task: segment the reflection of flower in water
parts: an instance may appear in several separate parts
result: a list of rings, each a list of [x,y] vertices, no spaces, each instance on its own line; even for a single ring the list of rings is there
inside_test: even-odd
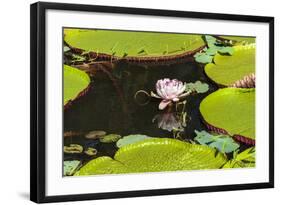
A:
[[[153,122],[157,121],[158,125],[158,128],[160,128],[164,130],[170,131],[170,132],[174,130],[183,130],[183,125],[181,120],[180,117],[177,116],[176,113],[168,112],[166,113],[158,114],[153,118],[152,122]]]
[[[169,78],[164,78],[166,79],[161,79],[157,81],[156,86],[157,95],[156,93],[151,92],[151,96],[157,98],[161,98],[162,100],[159,105],[159,109],[162,110],[164,109],[173,102],[178,102],[180,99],[181,98],[186,96],[190,94],[191,93],[185,92],[186,86],[186,84],[176,79],[175,79],[170,80]]]

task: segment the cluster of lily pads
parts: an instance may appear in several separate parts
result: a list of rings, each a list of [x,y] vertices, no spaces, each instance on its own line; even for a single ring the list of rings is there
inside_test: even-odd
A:
[[[121,173],[144,172],[167,171],[189,170],[204,169],[232,168],[235,167],[253,167],[255,163],[255,153],[254,148],[247,149],[239,154],[237,149],[233,154],[233,159],[228,160],[226,155],[221,152],[216,151],[217,146],[222,151],[228,152],[238,147],[238,145],[225,136],[214,136],[207,133],[200,132],[194,140],[199,140],[203,144],[211,141],[211,146],[199,145],[194,143],[181,141],[176,139],[151,137],[144,135],[134,135],[124,136],[116,142],[116,145],[119,149],[113,158],[105,156],[99,157],[92,160],[80,168],[77,160],[71,161],[65,161],[65,175],[74,175],[78,176],[83,175],[104,174]]]
[[[203,64],[206,75],[221,88],[210,94],[202,101],[199,108],[203,121],[210,131],[195,131],[196,137],[191,141],[184,141],[176,139],[154,137],[138,134],[123,136],[115,134],[103,135],[98,139],[103,143],[116,143],[118,150],[113,158],[105,156],[95,158],[81,167],[81,162],[76,160],[72,161],[64,161],[65,175],[83,175],[164,171],[250,167],[255,166],[255,88],[238,88],[233,86],[237,81],[241,81],[245,76],[254,75],[255,69],[255,38],[226,36],[197,35],[183,34],[168,34],[158,33],[93,30],[65,29],[65,40],[68,47],[64,47],[66,52],[72,51],[74,61],[64,62],[69,65],[64,65],[64,105],[67,106],[83,95],[91,83],[91,79],[86,72],[79,70],[74,64],[86,61],[86,55],[97,61],[100,59],[108,61],[117,60],[123,60],[130,63],[165,62],[172,62],[172,60],[192,57],[195,61]],[[165,78],[157,80],[155,88],[156,92],[151,91],[151,97],[160,99],[159,109],[163,110],[175,105],[186,102],[186,97],[194,93],[204,93],[208,91],[208,84],[199,81],[186,83],[178,80]],[[153,121],[157,120],[158,127],[167,131],[182,130],[186,125],[185,112],[175,113],[165,112],[154,117]],[[98,153],[94,148],[85,150],[79,145],[70,145],[63,148],[66,153],[83,153],[94,156]],[[241,152],[239,151],[240,143],[244,143],[253,146]],[[88,133],[87,138],[91,140],[92,133]]]

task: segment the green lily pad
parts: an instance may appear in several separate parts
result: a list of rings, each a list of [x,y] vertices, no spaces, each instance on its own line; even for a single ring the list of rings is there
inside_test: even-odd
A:
[[[204,37],[207,43],[208,47],[209,48],[205,48],[201,51],[197,52],[194,56],[196,62],[203,63],[211,63],[213,60],[215,54],[219,52],[219,53],[224,54],[232,55],[234,51],[233,47],[228,46],[222,43],[221,41],[214,37],[209,35],[205,35]]]
[[[224,153],[228,153],[232,152],[236,150],[241,146],[230,137],[231,136],[225,135],[213,135],[205,131],[200,131],[195,130],[196,135],[198,135],[193,139],[203,145],[207,145],[214,148],[218,149],[220,152]]]
[[[208,91],[209,89],[209,85],[206,83],[202,83],[201,81],[197,81],[194,83],[187,83],[186,86],[186,90],[187,92],[191,90],[192,91],[194,91],[198,93],[204,93]]]
[[[255,89],[235,88],[224,88],[217,91],[209,95],[201,102],[200,107],[200,111],[205,121],[209,124],[213,126],[218,128],[223,129],[231,136],[238,135],[254,140],[255,140]]]
[[[213,59],[214,63],[208,63],[205,67],[205,71],[209,78],[210,78],[217,83],[221,85],[228,86],[234,84],[238,80],[242,79],[245,76],[255,72],[255,44],[250,44],[243,46],[234,46],[234,51],[231,56],[227,55],[222,55],[217,53]]]
[[[110,143],[118,141],[121,137],[120,135],[116,134],[110,134],[106,135],[100,138],[100,142],[105,143]]]
[[[70,100],[74,100],[79,94],[81,92],[85,89],[87,88],[90,83],[90,78],[85,72],[67,65],[64,65],[64,105],[66,105]]]
[[[158,138],[156,139],[151,139],[142,141],[124,146],[118,150],[113,159],[109,157],[101,157],[92,160],[80,169],[75,175],[86,175],[109,174],[127,173],[148,172],[173,171],[184,170],[219,169],[226,163],[227,159],[222,153],[217,153],[216,150],[207,146],[193,144],[174,139],[166,138]]]
[[[70,46],[88,51],[92,51],[101,54],[106,54],[118,57],[122,57],[131,56],[139,57],[143,56],[148,57],[155,57],[160,56],[180,54],[186,52],[195,50],[205,45],[205,43],[201,36],[202,35],[184,34],[171,34],[167,33],[147,32],[119,31],[102,30],[72,29],[64,29],[65,36],[65,40]]]
[[[149,139],[151,139],[153,138],[145,135],[137,134],[133,134],[135,135],[131,135],[125,136],[117,141],[116,145],[120,148],[126,145],[132,144],[138,142]]]

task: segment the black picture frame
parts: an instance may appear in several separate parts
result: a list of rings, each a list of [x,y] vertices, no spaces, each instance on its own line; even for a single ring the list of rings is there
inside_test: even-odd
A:
[[[164,10],[137,8],[118,7],[91,5],[56,3],[39,2],[31,5],[30,10],[30,24],[31,28],[30,33],[30,47],[31,51],[30,56],[31,67],[30,74],[31,78],[30,85],[30,91],[31,95],[30,100],[31,119],[30,126],[30,181],[30,199],[35,202],[39,203],[84,200],[91,200],[115,198],[132,197],[163,195],[221,191],[269,188],[274,188],[274,18],[261,16],[237,15],[210,13]],[[236,21],[261,22],[269,24],[269,77],[269,125],[269,182],[232,185],[210,186],[187,188],[178,188],[151,190],[101,193],[79,194],[70,195],[46,196],[45,184],[46,169],[45,160],[46,130],[45,126],[46,106],[46,99],[45,94],[46,83],[45,76],[46,70],[45,66],[46,62],[45,55],[45,41],[46,33],[45,29],[46,21],[46,11],[49,9],[56,10],[79,11],[109,13],[114,13],[129,14],[174,17],[202,19],[232,20]]]

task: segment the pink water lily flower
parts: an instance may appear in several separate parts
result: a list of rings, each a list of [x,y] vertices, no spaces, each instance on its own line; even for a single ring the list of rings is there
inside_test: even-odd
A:
[[[186,96],[190,94],[189,92],[185,92],[186,88],[186,84],[181,81],[174,79],[170,80],[169,78],[164,78],[166,79],[161,79],[157,81],[156,86],[156,90],[157,94],[151,92],[151,96],[153,97],[162,99],[162,100],[159,105],[159,109],[162,110],[166,108],[169,105],[174,102],[178,102],[181,98]]]

